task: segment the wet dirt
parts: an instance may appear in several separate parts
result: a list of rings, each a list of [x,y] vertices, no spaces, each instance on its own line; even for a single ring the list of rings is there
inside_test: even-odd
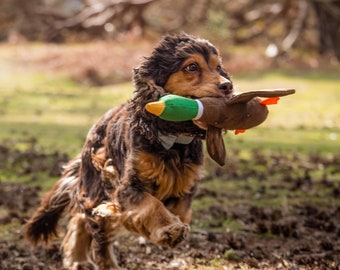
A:
[[[339,198],[340,182],[337,178],[340,162],[339,157],[323,158],[311,155],[300,160],[300,165],[296,159],[283,155],[278,158],[288,164],[294,160],[296,175],[291,169],[289,173],[277,172],[279,176],[272,184],[263,180],[255,187],[249,184],[250,175],[266,177],[267,171],[258,170],[260,164],[267,163],[274,157],[252,152],[252,166],[236,168],[232,161],[227,169],[211,169],[203,181],[196,198],[197,202],[210,199],[213,203],[195,211],[192,223],[192,230],[188,239],[176,249],[172,250],[159,247],[135,235],[125,234],[118,237],[113,246],[119,262],[123,269],[300,269],[340,269],[340,209]],[[59,249],[61,240],[57,239],[50,247],[32,249],[23,239],[20,231],[22,226],[40,202],[41,189],[38,184],[23,184],[1,181],[0,189],[0,269],[6,270],[17,269],[31,270],[54,269],[62,269],[62,256]],[[231,190],[215,190],[208,184],[217,177],[237,186],[238,192]],[[47,156],[51,162],[45,168],[48,173],[55,174],[55,166],[59,166],[65,159],[65,155],[55,154]],[[284,201],[277,205],[262,203],[262,199],[281,197],[284,192]],[[6,152],[6,157],[28,155],[27,152],[12,152],[2,146],[2,153]],[[34,179],[37,167],[33,167],[25,174],[31,174]],[[30,153],[31,164],[41,156]],[[227,220],[237,224],[237,228],[225,225]],[[2,166],[7,166],[3,155]],[[320,174],[321,164],[324,172]],[[21,167],[19,160],[17,166]],[[241,159],[236,163],[242,163]],[[282,170],[288,169],[283,166]]]

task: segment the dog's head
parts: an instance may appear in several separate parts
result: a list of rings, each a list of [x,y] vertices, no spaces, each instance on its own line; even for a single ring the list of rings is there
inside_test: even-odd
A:
[[[209,41],[185,34],[165,36],[149,57],[142,63],[140,67],[134,70],[134,79],[136,87],[135,95],[130,110],[134,117],[134,122],[138,127],[138,131],[145,137],[152,141],[156,134],[160,132],[165,134],[168,133],[172,134],[187,133],[205,136],[206,131],[202,129],[203,125],[195,125],[192,121],[178,122],[167,122],[156,117],[146,112],[145,107],[146,103],[157,100],[162,96],[170,93],[186,97],[194,98],[211,97],[223,97],[232,93],[233,89],[233,85],[228,74],[223,67],[222,61],[218,51]],[[207,145],[210,156],[220,164],[224,163],[225,151],[220,129],[215,129],[211,127],[207,127]],[[144,128],[142,123],[149,123]]]
[[[226,71],[224,70],[222,62],[217,49],[208,41],[185,34],[173,36],[166,36],[154,50],[151,56],[142,64],[141,69],[145,76],[153,80],[157,86],[163,87],[166,92],[186,97],[193,97],[197,98],[209,96],[210,97],[223,96],[229,94],[233,89],[232,83]]]

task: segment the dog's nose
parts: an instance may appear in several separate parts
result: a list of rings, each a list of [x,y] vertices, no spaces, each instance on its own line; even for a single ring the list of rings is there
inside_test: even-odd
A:
[[[233,86],[232,82],[225,78],[223,79],[225,80],[220,81],[218,86],[220,90],[225,91],[223,92],[228,92],[228,93],[232,91],[233,90]]]

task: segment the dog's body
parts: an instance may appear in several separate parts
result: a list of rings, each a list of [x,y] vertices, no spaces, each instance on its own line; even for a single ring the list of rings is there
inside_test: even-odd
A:
[[[165,37],[149,58],[145,60],[139,68],[134,70],[135,94],[131,101],[110,110],[93,126],[88,135],[81,154],[67,165],[61,178],[43,200],[40,207],[29,222],[25,226],[25,235],[32,243],[47,242],[56,231],[57,223],[65,209],[72,208],[68,212],[73,213],[63,242],[64,266],[71,269],[114,269],[118,267],[111,245],[118,229],[122,227],[137,233],[162,246],[174,247],[187,237],[191,215],[190,206],[200,177],[203,157],[202,142],[206,131],[191,121],[183,122],[167,122],[146,112],[145,105],[149,102],[158,100],[162,96],[168,93],[189,97],[224,96],[232,91],[232,85],[227,74],[223,69],[221,60],[215,47],[207,41],[183,34]]]

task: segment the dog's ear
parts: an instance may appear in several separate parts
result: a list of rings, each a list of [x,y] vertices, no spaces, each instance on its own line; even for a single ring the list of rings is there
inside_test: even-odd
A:
[[[222,129],[215,127],[209,125],[207,131],[206,136],[206,140],[207,150],[211,158],[221,166],[224,166],[225,164],[226,155],[226,151],[222,135]]]
[[[143,68],[135,68],[134,71],[134,78],[133,76],[135,87],[134,96],[130,99],[128,109],[129,114],[132,116],[131,123],[131,128],[136,130],[152,143],[157,142],[158,131],[157,126],[160,120],[159,118],[146,111],[145,107],[147,103],[151,102],[156,101],[167,92],[160,86],[158,86],[155,82]],[[142,126],[141,123],[145,123]]]
[[[141,99],[137,102],[143,106],[145,106],[146,103],[158,100],[160,97],[166,94],[166,92],[163,87],[157,85],[155,81],[150,77],[148,73],[145,73],[142,68],[136,68],[132,71],[134,71],[134,77],[133,77],[135,85],[135,96],[140,98]]]

